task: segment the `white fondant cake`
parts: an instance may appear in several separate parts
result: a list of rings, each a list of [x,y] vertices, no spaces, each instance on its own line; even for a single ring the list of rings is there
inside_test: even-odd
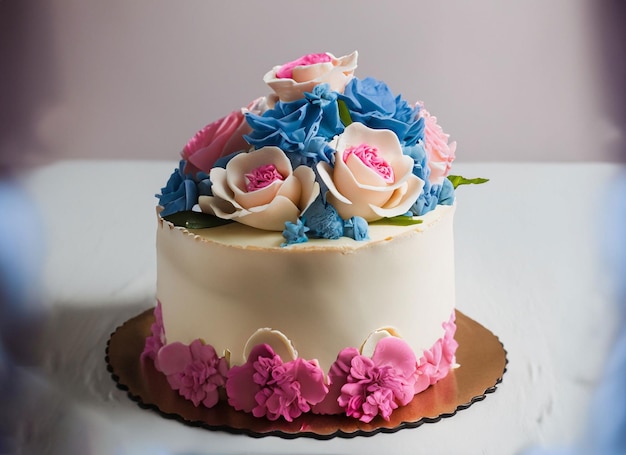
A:
[[[448,321],[454,308],[453,206],[441,206],[424,216],[424,223],[404,227],[380,225],[369,226],[370,241],[357,241],[344,237],[337,240],[313,240],[286,248],[280,247],[283,237],[277,233],[259,230],[235,223],[209,229],[187,230],[160,219],[157,237],[158,270],[157,297],[161,303],[166,340],[189,344],[198,337],[213,346],[219,354],[229,350],[231,366],[245,362],[244,347],[248,339],[261,327],[280,331],[293,345],[302,358],[318,360],[323,370],[327,371],[342,349],[349,346],[360,347],[371,333],[379,329],[391,328],[419,354],[433,346],[444,334],[442,323]],[[272,343],[275,352],[280,349],[280,344]]]
[[[263,78],[274,92],[200,130],[182,150],[182,161],[158,196],[157,263],[158,267],[156,320],[141,359],[151,359],[175,391],[198,406],[213,407],[224,395],[230,406],[259,418],[294,420],[304,413],[341,414],[367,422],[379,416],[388,420],[393,410],[410,402],[415,395],[446,376],[455,363],[453,215],[456,185],[476,182],[448,175],[456,147],[419,102],[411,105],[378,80],[354,78],[357,53],[338,58],[330,54],[311,54],[271,70]]]

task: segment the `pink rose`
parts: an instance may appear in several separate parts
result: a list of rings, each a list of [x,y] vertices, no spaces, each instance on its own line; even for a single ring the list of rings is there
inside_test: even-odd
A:
[[[206,126],[195,135],[185,146],[181,154],[183,159],[187,160],[187,165],[184,172],[194,174],[200,171],[209,172],[216,160],[222,157],[249,147],[243,136],[250,133],[251,129],[245,120],[244,114],[248,111],[260,116],[266,109],[265,98],[260,98],[250,103],[247,107],[232,112],[228,115]]]
[[[421,107],[418,115],[424,119],[425,123],[425,148],[428,160],[428,164],[431,171],[429,181],[434,184],[440,184],[449,173],[454,159],[455,160],[456,142],[448,143],[449,139],[449,135],[444,133],[442,129],[437,123],[436,117],[430,115],[421,102],[417,104]]]
[[[368,221],[374,221],[382,218],[402,215],[407,212],[419,196],[424,184],[422,180],[413,174],[413,159],[403,153],[398,137],[392,131],[371,129],[360,123],[352,123],[339,135],[329,145],[336,150],[333,168],[327,162],[318,162],[317,169],[320,177],[328,188],[327,199],[344,220],[358,215]]]
[[[356,51],[351,54],[338,58],[329,53],[321,54],[310,54],[283,65],[276,66],[266,74],[263,79],[273,90],[280,101],[287,102],[293,101],[303,98],[305,92],[311,92],[315,86],[324,83],[329,83],[331,90],[343,93],[344,88],[352,78],[357,65],[358,54]]]

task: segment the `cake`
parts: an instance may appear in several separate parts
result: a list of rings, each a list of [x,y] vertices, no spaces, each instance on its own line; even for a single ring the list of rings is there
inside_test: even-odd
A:
[[[201,129],[183,148],[179,165],[157,196],[157,302],[152,333],[146,340],[141,362],[151,362],[180,396],[198,406],[213,408],[220,401],[260,419],[293,421],[303,415],[339,414],[368,423],[379,416],[387,421],[395,410],[447,375],[456,365],[453,221],[457,185],[480,182],[449,175],[456,148],[421,102],[410,104],[379,80],[356,78],[357,52],[338,58],[329,53],[311,54],[271,69],[263,78],[272,92]]]

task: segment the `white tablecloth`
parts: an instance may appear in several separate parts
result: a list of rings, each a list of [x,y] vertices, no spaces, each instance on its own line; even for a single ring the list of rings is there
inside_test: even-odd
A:
[[[105,367],[105,347],[110,333],[128,318],[155,304],[155,197],[177,163],[142,161],[69,161],[38,168],[20,179],[40,212],[45,250],[41,252],[43,272],[41,289],[47,317],[41,343],[42,354],[37,366],[26,368],[22,379],[31,391],[23,407],[27,410],[15,436],[23,447],[40,451],[59,449],[59,453],[135,454],[282,453],[334,453],[512,454],[534,445],[561,446],[575,443],[584,430],[588,404],[615,332],[615,314],[610,251],[602,247],[606,231],[611,224],[610,189],[623,169],[617,165],[592,163],[562,164],[455,163],[454,173],[470,177],[487,177],[492,180],[485,185],[460,187],[457,191],[458,208],[455,217],[457,307],[498,335],[508,352],[508,370],[496,392],[451,418],[392,434],[323,441],[301,438],[292,441],[269,436],[262,439],[192,428],[140,408],[116,387]]]

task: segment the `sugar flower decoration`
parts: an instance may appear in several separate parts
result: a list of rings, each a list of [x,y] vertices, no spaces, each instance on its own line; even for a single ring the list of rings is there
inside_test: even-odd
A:
[[[437,124],[437,118],[433,116],[424,108],[422,103],[417,103],[421,108],[418,115],[425,120],[425,148],[428,158],[428,163],[430,170],[430,181],[434,184],[441,184],[444,179],[449,173],[455,158],[456,146],[456,142],[449,143],[449,135],[444,133],[440,125]]]
[[[194,175],[200,171],[209,172],[219,158],[249,148],[249,144],[245,141],[244,136],[252,130],[245,120],[244,114],[249,113],[260,115],[267,109],[265,97],[261,97],[253,101],[246,107],[232,112],[226,116],[209,124],[195,134],[184,147],[181,153],[182,157],[188,163],[184,171]]]
[[[387,129],[393,131],[397,136],[401,144],[408,146],[414,145],[424,137],[424,120],[418,116],[418,111],[399,95],[395,96],[384,82],[369,77],[364,79],[353,78],[347,85],[343,94],[338,96],[339,100],[345,102],[353,122],[361,123],[373,129]]]
[[[246,363],[240,366],[234,366],[229,370],[226,388],[229,404],[236,409],[251,413],[256,417],[265,417],[273,421],[282,417],[289,422],[310,410],[311,406],[322,401],[328,390],[324,382],[324,373],[315,361],[307,361],[300,358],[284,363],[268,344],[259,344],[252,349]]]
[[[200,196],[198,202],[202,211],[226,219],[230,219],[256,228],[281,232],[285,227],[285,222],[289,221],[295,223],[304,210],[315,200],[319,193],[319,185],[315,180],[315,175],[312,169],[304,166],[292,170],[291,163],[283,151],[276,147],[266,147],[247,153],[240,153],[228,161],[225,168],[214,167],[210,174],[212,196]]]
[[[215,406],[219,400],[219,388],[224,386],[228,368],[226,359],[218,356],[214,348],[210,345],[205,345],[199,340],[195,340],[189,345],[178,342],[165,345],[159,350],[157,358],[160,369],[166,376],[169,383],[173,390],[178,390],[180,395],[189,400],[197,407],[201,404],[208,408]]]
[[[343,92],[345,86],[352,78],[357,65],[358,54],[356,51],[348,55],[337,58],[332,53],[310,54],[283,65],[276,66],[266,73],[263,80],[273,90],[280,101],[292,101],[302,98],[305,92],[311,92],[316,85],[327,83],[333,91]]]
[[[416,374],[416,359],[412,349],[401,338],[390,336],[378,341],[371,358],[361,354],[354,348],[346,348],[340,352],[336,361],[329,371],[329,392],[325,400],[315,408],[315,412],[332,414],[342,411],[347,415],[368,423],[378,415],[388,421],[392,412],[397,407],[407,405],[413,399]]]
[[[412,173],[414,162],[412,158],[404,154],[398,138],[392,131],[371,129],[361,123],[351,123],[344,132],[331,142],[331,146],[336,150],[334,158],[334,168],[324,162],[318,163],[317,170],[321,179],[328,189],[326,196],[328,201],[332,204],[343,219],[359,216],[370,222],[386,217],[392,217],[405,214],[418,197],[425,182]]]

